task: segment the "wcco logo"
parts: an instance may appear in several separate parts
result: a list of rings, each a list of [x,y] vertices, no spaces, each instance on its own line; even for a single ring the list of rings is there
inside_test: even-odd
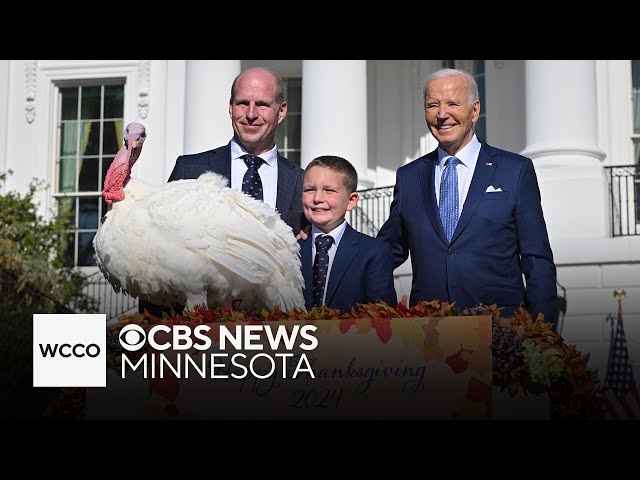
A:
[[[87,346],[83,344],[69,345],[71,344],[60,344],[62,345],[54,344],[55,345],[47,344],[46,345],[40,344],[39,345],[43,357],[55,357],[57,353],[61,356],[67,358],[72,356],[79,357],[89,356],[90,357],[97,357],[100,353],[100,347],[96,344],[91,344]]]
[[[106,314],[33,314],[33,387],[106,387]]]

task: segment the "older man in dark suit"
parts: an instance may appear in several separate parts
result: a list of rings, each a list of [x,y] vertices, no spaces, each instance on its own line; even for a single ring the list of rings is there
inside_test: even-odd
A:
[[[499,305],[506,315],[512,315],[521,303],[534,317],[543,312],[545,321],[555,323],[557,306],[556,273],[541,204],[539,189],[533,163],[529,158],[480,143],[473,130],[480,114],[480,104],[477,85],[472,76],[460,70],[444,69],[433,73],[426,79],[424,92],[425,118],[429,129],[440,144],[436,150],[399,168],[389,217],[377,235],[392,245],[395,267],[401,265],[411,255],[413,274],[410,304],[433,299],[455,302],[458,307],[470,307],[482,303]]]

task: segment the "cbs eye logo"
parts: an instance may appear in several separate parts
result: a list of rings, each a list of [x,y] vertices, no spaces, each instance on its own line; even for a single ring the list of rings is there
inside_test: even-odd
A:
[[[138,325],[134,324],[129,324],[120,330],[119,339],[120,343],[125,350],[130,351],[136,351],[140,349],[144,344],[146,339],[146,335],[144,329]]]

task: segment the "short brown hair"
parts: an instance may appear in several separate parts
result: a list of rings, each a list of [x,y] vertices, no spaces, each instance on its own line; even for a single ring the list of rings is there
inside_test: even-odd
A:
[[[327,156],[320,156],[311,161],[307,166],[305,170],[305,175],[308,170],[313,167],[324,167],[343,175],[344,183],[348,190],[348,194],[357,191],[358,181],[358,176],[357,172],[351,163],[347,160],[338,156],[325,155]]]

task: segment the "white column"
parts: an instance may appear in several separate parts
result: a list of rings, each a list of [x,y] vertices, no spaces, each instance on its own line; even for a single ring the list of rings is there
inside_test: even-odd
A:
[[[554,244],[563,250],[563,239],[570,242],[578,238],[602,238],[607,235],[608,215],[606,209],[606,184],[601,162],[606,155],[598,146],[595,60],[527,60],[525,64],[526,147],[522,154],[533,159],[539,181],[543,208],[552,246],[555,252]],[[571,207],[577,204],[581,205],[579,209]]]
[[[336,155],[348,159],[354,166],[359,176],[359,188],[369,188],[374,185],[367,175],[368,160],[367,143],[367,89],[366,60],[303,60],[302,101],[301,164],[304,169],[312,159],[322,155]]]
[[[233,134],[228,109],[231,87],[233,80],[240,72],[241,67],[240,60],[188,60],[186,63],[185,84],[184,154],[202,152],[228,143]]]
[[[554,163],[558,165],[558,155],[562,156],[561,162],[567,164],[577,159],[582,166],[588,157],[599,160],[604,159],[605,154],[597,145],[597,122],[595,60],[527,60],[525,64],[525,90],[527,146],[524,154],[530,158],[555,157]]]

